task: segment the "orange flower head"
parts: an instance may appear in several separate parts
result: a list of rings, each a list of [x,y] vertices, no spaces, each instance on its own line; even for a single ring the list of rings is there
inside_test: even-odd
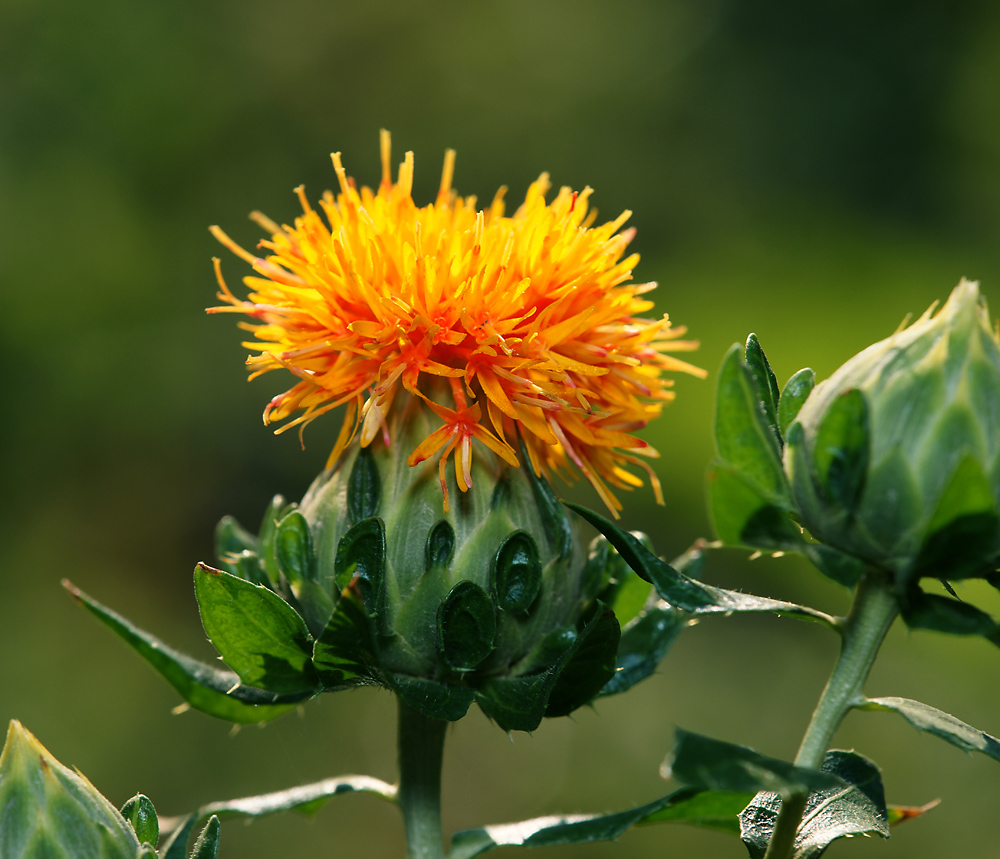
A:
[[[382,179],[377,190],[357,186],[345,172],[338,152],[332,155],[340,193],[325,192],[317,211],[297,188],[303,211],[292,225],[279,226],[256,211],[251,217],[272,235],[259,243],[261,258],[239,247],[218,227],[210,228],[219,241],[253,266],[257,276],[245,277],[249,299],[239,300],[224,283],[218,258],[214,261],[223,305],[209,310],[244,313],[254,321],[241,324],[257,339],[243,344],[257,353],[247,359],[252,378],[281,367],[299,380],[265,407],[264,422],[283,421],[279,433],[344,404],[347,414],[327,465],[332,465],[353,438],[366,447],[381,435],[387,445],[392,441],[387,418],[400,389],[424,402],[442,423],[408,455],[410,466],[437,455],[447,506],[446,464],[454,453],[457,485],[464,492],[470,486],[474,440],[514,467],[520,464],[513,442],[519,432],[536,474],[570,476],[569,462],[583,473],[615,515],[622,506],[608,486],[629,488],[643,483],[627,466],[645,469],[660,500],[658,480],[644,460],[658,453],[632,433],[646,425],[674,395],[665,370],[704,376],[704,371],[669,354],[698,347],[667,319],[642,318],[654,305],[644,296],[657,284],[630,282],[638,254],[624,255],[635,230],[620,230],[631,212],[596,227],[589,187],[578,193],[563,186],[550,204],[544,198],[551,185],[546,173],[533,183],[513,216],[506,215],[502,188],[487,209],[477,209],[475,197],[460,197],[450,188],[456,153],[448,150],[436,201],[418,208],[411,197],[414,159],[409,151],[392,182],[389,133],[381,132]]]

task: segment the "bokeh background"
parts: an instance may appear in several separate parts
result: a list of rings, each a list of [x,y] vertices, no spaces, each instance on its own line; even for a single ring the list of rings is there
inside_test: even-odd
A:
[[[327,153],[341,149],[349,172],[367,185],[378,182],[378,129],[391,129],[396,155],[415,150],[417,202],[432,199],[445,147],[458,149],[456,188],[487,202],[501,183],[515,202],[541,170],[577,189],[589,184],[603,216],[633,209],[640,280],[658,280],[658,304],[703,343],[696,359],[714,373],[727,346],[756,330],[781,381],[806,364],[824,377],[845,359],[947,293],[962,275],[978,279],[1000,310],[1000,5],[988,2],[723,2],[719,0],[503,0],[499,2],[183,0],[4,0],[0,6],[0,351],[4,407],[0,428],[0,722],[19,717],[61,760],[78,766],[117,804],[140,789],[165,813],[351,771],[394,779],[394,703],[376,690],[325,697],[263,729],[230,727],[196,713],[170,715],[178,696],[58,588],[63,576],[189,652],[209,658],[189,578],[195,561],[210,558],[213,524],[226,512],[255,525],[272,493],[298,498],[324,462],[339,422],[333,417],[310,427],[304,453],[292,433],[274,438],[258,416],[282,380],[270,377],[248,386],[233,317],[205,317],[216,291],[209,257],[219,254],[234,286],[246,268],[213,243],[206,226],[217,222],[247,247],[260,237],[245,215],[256,208],[283,222],[298,212],[291,188],[304,182],[312,199],[336,183]],[[735,618],[702,623],[683,636],[656,676],[627,695],[510,740],[475,710],[452,730],[446,758],[445,824],[454,829],[548,813],[611,810],[642,803],[671,789],[656,773],[677,725],[791,757],[836,651],[825,630],[787,620]],[[917,805],[942,796],[936,811],[895,831],[891,840],[837,843],[830,856],[993,858],[1000,835],[1000,767],[917,733],[890,715],[854,714],[837,739],[881,763],[890,802]],[[868,689],[923,699],[993,733],[1000,732],[1000,653],[983,643],[899,630],[892,633]],[[660,552],[673,556],[708,530],[701,483],[709,456],[713,382],[680,378],[677,401],[647,434],[660,450],[667,505],[657,509],[648,490],[629,496],[625,522],[653,533]],[[401,827],[392,809],[369,797],[338,798],[308,822],[295,816],[223,827],[223,857],[401,856]],[[713,582],[844,611],[846,595],[794,558],[748,562],[735,551],[715,557],[706,574]],[[724,836],[680,827],[649,827],[612,844],[550,851],[551,857],[744,856],[742,845]],[[968,596],[999,609],[995,596],[969,590]]]

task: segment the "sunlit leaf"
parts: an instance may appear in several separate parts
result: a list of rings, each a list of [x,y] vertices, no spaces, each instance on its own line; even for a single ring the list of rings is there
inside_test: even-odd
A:
[[[123,639],[169,682],[192,707],[213,716],[237,723],[253,723],[267,721],[285,713],[297,703],[312,696],[312,691],[281,695],[256,688],[244,686],[235,673],[194,659],[175,650],[156,637],[138,628],[126,619],[97,602],[65,580],[64,585],[74,598]]]
[[[880,772],[871,761],[854,752],[832,751],[827,753],[821,771],[837,778],[841,783],[811,793],[795,838],[792,859],[817,859],[834,840],[861,835],[878,835],[884,838],[889,837],[889,824]],[[766,792],[757,795],[740,816],[741,836],[748,848],[752,859],[763,859],[782,803],[778,793]]]
[[[859,709],[888,711],[897,713],[917,729],[934,735],[968,752],[977,751],[1000,762],[1000,740],[971,726],[952,715],[918,701],[897,697],[866,699]]]

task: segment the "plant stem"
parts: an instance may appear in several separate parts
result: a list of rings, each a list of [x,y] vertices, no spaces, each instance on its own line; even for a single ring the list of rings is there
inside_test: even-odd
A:
[[[845,715],[862,697],[862,688],[886,634],[898,614],[898,604],[889,579],[879,572],[869,570],[859,583],[852,608],[844,628],[840,655],[814,712],[795,759],[796,765],[815,769],[819,768]],[[798,794],[784,798],[766,854],[764,859],[786,859],[791,855],[797,830],[806,806],[809,794]]]
[[[398,749],[400,777],[397,799],[403,814],[407,843],[407,859],[443,859],[444,853],[440,807],[443,749],[447,722],[427,717],[399,700]]]

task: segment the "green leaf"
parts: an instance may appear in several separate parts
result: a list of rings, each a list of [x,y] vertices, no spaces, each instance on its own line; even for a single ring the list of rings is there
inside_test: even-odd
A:
[[[215,546],[216,556],[223,568],[232,573],[236,573],[235,569],[229,568],[230,559],[237,557],[246,551],[256,554],[258,547],[257,537],[252,534],[240,525],[238,521],[232,516],[224,516],[218,523],[215,530]]]
[[[772,424],[764,410],[755,376],[743,359],[738,345],[734,345],[726,355],[719,375],[715,417],[715,440],[720,457],[761,490],[766,497],[776,502],[785,502],[788,495],[780,457],[780,445]]]
[[[200,662],[175,650],[156,637],[138,628],[126,619],[97,602],[64,579],[63,584],[75,599],[124,640],[174,687],[189,705],[211,716],[238,723],[256,723],[270,720],[286,712],[298,703],[312,696],[312,691],[281,695],[255,688],[242,685],[238,676],[233,672]]]
[[[574,530],[564,509],[548,480],[536,474],[533,468],[521,434],[518,429],[518,441],[522,462],[531,485],[537,509],[550,550],[559,559],[567,559],[574,549]]]
[[[236,818],[257,818],[280,812],[294,811],[308,815],[316,812],[335,796],[351,793],[369,793],[391,801],[395,800],[396,790],[394,786],[372,777],[353,775],[326,779],[321,781],[267,794],[211,803],[198,809],[194,816],[200,822],[214,815],[221,819]]]
[[[821,772],[839,778],[840,784],[813,793],[809,796],[803,818],[796,834],[792,855],[793,859],[817,859],[833,841],[839,838],[873,834],[889,838],[889,824],[881,778],[878,768],[868,759],[854,752],[832,751],[827,753]],[[741,834],[752,859],[763,859],[782,803],[778,793],[762,793],[757,795],[740,816]]]
[[[581,592],[586,593],[597,593],[597,598],[612,609],[622,626],[640,613],[648,601],[652,589],[651,583],[638,576],[629,566],[603,535],[598,535],[591,543],[582,579]],[[653,547],[649,536],[639,531],[630,531],[632,535],[651,551]]]
[[[551,816],[457,832],[452,839],[452,848],[448,859],[471,859],[502,846],[536,847],[581,844],[615,840],[635,825],[662,822],[679,822],[736,832],[736,815],[746,802],[747,796],[708,794],[688,788],[684,788],[650,803],[625,811],[609,814]],[[732,824],[723,824],[722,819],[731,815]]]
[[[187,847],[197,822],[195,814],[191,814],[182,819],[180,823],[171,833],[161,851],[162,859],[188,859]]]
[[[378,649],[374,627],[361,602],[360,596],[348,591],[340,598],[326,627],[314,645],[313,662],[326,691],[336,691],[357,686],[377,684],[384,685],[378,665]]]
[[[843,781],[834,774],[797,766],[791,763],[765,756],[748,747],[717,740],[677,728],[674,748],[661,769],[665,777],[671,776],[682,782],[698,788],[746,793],[762,791],[774,792],[784,796],[844,786]]]
[[[456,721],[464,716],[476,695],[476,690],[470,687],[442,683],[424,678],[395,674],[389,676],[390,686],[404,702],[424,715],[446,721]]]
[[[752,374],[757,393],[757,397],[766,419],[780,447],[781,435],[778,419],[779,391],[776,379],[764,353],[755,334],[751,333],[747,339],[745,347],[745,361]]]
[[[314,691],[319,681],[311,662],[313,640],[299,614],[275,593],[266,588],[199,563],[195,571],[195,589],[204,627],[210,639],[225,661],[237,674],[243,683],[278,693]]]
[[[514,613],[523,613],[529,609],[537,597],[541,587],[542,569],[538,549],[531,535],[521,530],[512,532],[501,544],[494,559],[492,582],[500,609]]]
[[[441,519],[430,529],[425,548],[425,569],[429,570],[438,567],[449,567],[454,553],[456,539],[454,529],[447,520]]]
[[[928,594],[916,589],[908,591],[901,603],[901,615],[910,628],[934,631],[957,635],[973,635],[982,636],[1000,647],[1000,626],[986,613],[967,603],[938,595]]]
[[[267,577],[272,582],[277,583],[280,579],[280,569],[277,562],[275,540],[278,523],[294,505],[289,505],[282,495],[275,495],[264,514],[258,536],[258,553]]]
[[[285,515],[277,525],[274,542],[275,553],[279,568],[296,591],[305,581],[316,581],[317,577],[316,559],[309,525],[302,513],[296,509]]]
[[[640,615],[649,600],[652,590],[651,584],[640,577],[626,564],[622,561],[620,577],[608,599],[603,592],[599,598],[608,605],[618,619],[620,625],[625,625]],[[632,532],[641,540],[646,536],[640,532]]]
[[[347,504],[350,521],[356,524],[377,514],[381,498],[381,482],[379,472],[370,446],[360,448],[354,463],[348,480],[347,495]]]
[[[944,490],[927,527],[928,536],[921,547],[913,569],[916,576],[928,575],[949,578],[961,578],[995,571],[1000,540],[1000,521],[991,484],[976,456],[968,454],[959,463]]]
[[[459,670],[471,670],[492,652],[496,635],[496,609],[491,598],[481,587],[469,580],[463,580],[454,586],[440,605],[437,621],[439,649],[446,662],[452,667]]]
[[[220,822],[218,817],[212,816],[197,839],[191,853],[190,859],[216,859],[220,834]]]
[[[815,386],[815,372],[810,368],[804,368],[793,375],[787,382],[780,395],[778,407],[778,418],[780,432],[784,435],[790,425],[796,418],[802,406]]]
[[[686,788],[676,792],[691,791],[688,799],[681,798],[639,821],[637,825],[644,825],[675,822],[728,833],[734,835],[740,835],[739,814],[753,798],[753,793],[726,791],[698,791],[692,788]]]
[[[646,609],[641,615],[623,629],[617,651],[615,672],[598,694],[602,697],[620,693],[628,690],[641,681],[652,675],[680,633],[688,624],[688,616],[662,602],[657,606]]]
[[[897,697],[882,697],[866,700],[858,709],[887,711],[894,712],[900,715],[916,729],[930,733],[968,752],[977,751],[1000,762],[1000,740],[971,726],[952,715],[918,701]]]
[[[158,842],[159,832],[158,818],[152,802],[144,794],[138,794],[126,802],[122,807],[121,814],[132,827],[140,843],[147,843],[155,848]]]
[[[817,430],[813,450],[813,460],[820,489],[826,499],[846,511],[854,509],[864,487],[870,452],[869,447],[868,406],[861,390],[852,389],[841,394],[830,404]]]
[[[716,535],[725,545],[750,547],[774,551],[801,551],[804,545],[801,530],[782,507],[775,504],[736,467],[719,459],[714,459],[706,473],[710,517]]]
[[[545,712],[547,717],[558,717],[567,715],[594,698],[613,677],[616,669],[616,655],[621,634],[618,621],[613,612],[604,610],[599,603],[597,615],[587,624],[575,643],[568,660],[559,672],[556,682],[549,697]]]
[[[494,676],[481,683],[475,691],[476,700],[483,713],[505,731],[517,730],[530,732],[537,728],[546,712],[546,707],[558,676],[559,666],[555,665],[537,674],[514,676]]]
[[[221,569],[257,584],[262,584],[273,589],[273,585],[266,572],[259,556],[259,539],[245,529],[232,516],[225,516],[219,522],[215,531],[216,556]]]
[[[838,619],[812,608],[714,587],[682,575],[652,553],[635,537],[600,515],[580,506],[566,502],[568,506],[602,532],[636,573],[654,584],[660,596],[672,606],[693,615],[763,612],[785,615],[803,620],[817,621],[838,630],[841,624]]]
[[[848,588],[852,588],[856,585],[865,569],[865,563],[859,559],[841,552],[833,547],[818,543],[807,543],[802,550],[808,559],[825,575],[834,581]]]
[[[366,607],[373,616],[378,614],[384,582],[386,559],[386,543],[384,522],[381,518],[371,517],[360,521],[345,533],[338,543],[334,564],[335,578],[339,590],[345,588],[356,578]]]

